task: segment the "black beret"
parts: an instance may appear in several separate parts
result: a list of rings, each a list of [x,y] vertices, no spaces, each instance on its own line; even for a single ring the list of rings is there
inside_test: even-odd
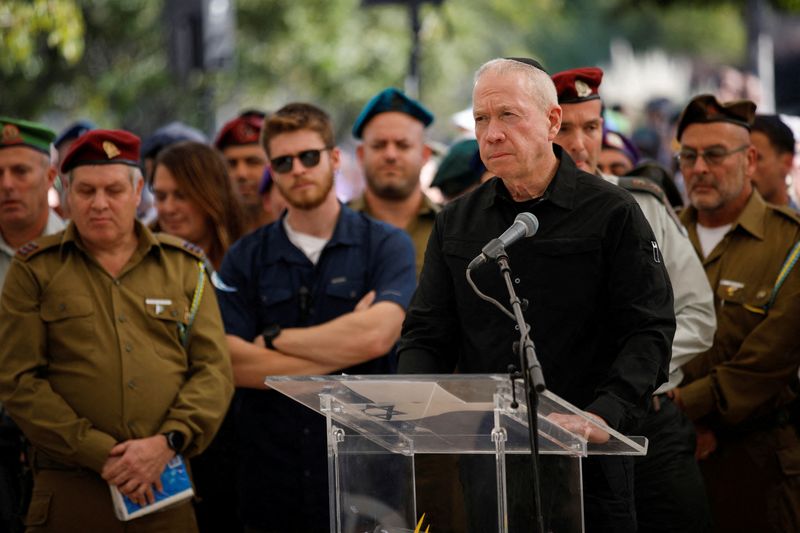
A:
[[[728,122],[742,127],[750,131],[755,117],[756,106],[751,100],[738,100],[721,103],[712,94],[702,94],[693,98],[682,112],[679,118],[677,128],[677,138],[680,142],[683,131],[690,125],[696,123]]]
[[[472,185],[480,182],[480,178],[486,170],[480,158],[478,142],[474,139],[465,139],[452,145],[439,165],[431,185],[438,188],[447,196],[455,196],[462,192]]]

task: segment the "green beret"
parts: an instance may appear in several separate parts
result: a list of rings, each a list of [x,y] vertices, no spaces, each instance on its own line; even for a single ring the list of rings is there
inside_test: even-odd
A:
[[[677,139],[680,140],[683,132],[687,126],[696,123],[726,122],[735,124],[750,130],[755,118],[756,106],[751,100],[738,100],[722,103],[717,100],[715,96],[708,94],[703,94],[693,98],[682,112],[678,120],[677,133]]]
[[[478,183],[486,169],[481,160],[479,154],[478,142],[472,138],[454,143],[440,163],[431,185],[440,189],[445,196],[453,197],[458,195],[472,185]]]
[[[420,121],[426,127],[430,125],[434,119],[434,115],[421,104],[405,95],[402,91],[394,88],[387,88],[372,98],[363,109],[353,125],[352,133],[355,138],[361,138],[364,128],[371,119],[376,115],[381,113],[394,111],[404,113]]]
[[[49,155],[50,151],[50,145],[56,136],[55,132],[41,124],[7,117],[0,117],[0,148],[19,146],[26,146],[42,152]]]

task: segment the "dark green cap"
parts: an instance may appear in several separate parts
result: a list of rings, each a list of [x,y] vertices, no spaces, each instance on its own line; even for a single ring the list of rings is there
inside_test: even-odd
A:
[[[376,115],[385,112],[402,112],[418,120],[426,127],[433,123],[434,117],[432,113],[426,109],[423,105],[407,96],[401,91],[395,88],[387,88],[372,98],[363,109],[353,125],[352,132],[353,136],[360,139],[364,128],[371,119]]]
[[[456,196],[474,184],[478,183],[486,169],[480,158],[478,143],[475,139],[466,139],[453,144],[441,162],[438,168],[431,185],[439,188],[448,197]]]
[[[49,155],[50,151],[50,145],[56,136],[55,132],[41,124],[23,120],[0,116],[0,149],[3,148],[17,146],[26,146],[37,150]]]

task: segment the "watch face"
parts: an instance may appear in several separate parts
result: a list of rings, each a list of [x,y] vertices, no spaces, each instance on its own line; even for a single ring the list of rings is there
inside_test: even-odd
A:
[[[277,324],[273,324],[268,326],[264,329],[263,336],[272,339],[276,337],[280,333],[281,329]]]
[[[172,431],[166,434],[167,440],[169,446],[172,450],[177,452],[181,450],[183,446],[184,437],[182,433],[176,431]]]

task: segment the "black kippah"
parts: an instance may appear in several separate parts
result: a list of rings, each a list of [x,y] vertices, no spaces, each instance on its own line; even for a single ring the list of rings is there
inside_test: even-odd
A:
[[[507,57],[503,59],[519,62],[526,64],[535,68],[547,74],[546,70],[539,62],[534,59],[530,58],[518,57]]]

